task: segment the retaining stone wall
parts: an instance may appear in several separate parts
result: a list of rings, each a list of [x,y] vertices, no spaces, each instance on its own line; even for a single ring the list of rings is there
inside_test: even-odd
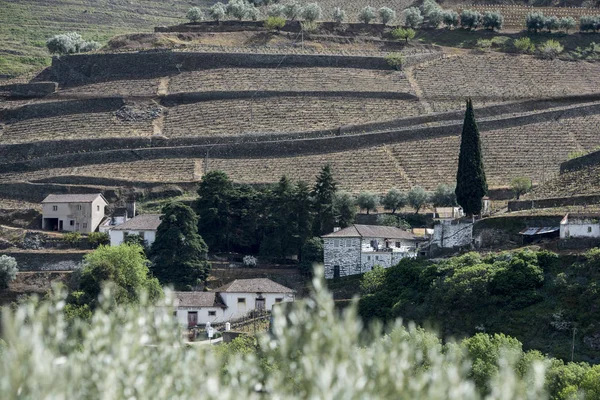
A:
[[[118,97],[111,97],[109,98],[83,99],[68,101],[47,102],[27,105],[13,109],[0,110],[0,120],[4,122],[13,122],[36,118],[45,118],[52,117],[75,114],[92,113],[115,111],[121,108],[125,103],[123,99]]]
[[[559,198],[555,198],[535,200],[530,200],[508,201],[508,211],[517,211],[534,209],[545,208],[549,208],[580,205],[600,204],[600,195],[586,195],[582,196],[576,196]]]
[[[560,172],[561,174],[566,172],[582,170],[591,166],[599,165],[600,161],[600,151],[595,151],[580,157],[561,163],[560,168]]]
[[[58,82],[34,82],[32,83],[20,83],[0,86],[0,95],[4,94],[9,97],[16,98],[36,98],[43,97],[55,93],[58,88]]]
[[[38,252],[15,252],[11,253],[3,252],[5,254],[14,257],[18,264],[19,271],[72,271],[79,267],[83,260],[84,253],[79,252],[75,253]]]
[[[2,164],[3,172],[23,172],[43,169],[133,161],[144,159],[175,158],[204,158],[208,152],[212,158],[244,158],[283,157],[293,155],[323,154],[370,147],[397,142],[414,141],[443,136],[459,136],[463,121],[455,121],[448,125],[382,132],[372,132],[367,134],[321,137],[315,137],[299,140],[267,135],[254,142],[221,140],[221,143],[208,144],[192,138],[170,143],[165,140],[165,147],[104,150],[87,153],[56,155],[19,162]],[[572,109],[543,112],[533,115],[483,121],[479,122],[480,131],[496,130],[537,123],[543,121],[580,116],[584,114],[600,114],[600,105],[596,104]],[[176,144],[188,143],[186,147],[172,147]],[[119,139],[126,143],[128,139]],[[86,146],[83,140],[81,145]],[[324,131],[317,134],[322,135]]]
[[[51,72],[57,82],[62,86],[77,85],[109,80],[115,80],[133,78],[141,78],[162,77],[186,71],[229,67],[234,68],[319,67],[373,69],[389,71],[390,67],[382,57],[326,55],[310,55],[288,54],[283,57],[279,54],[174,52],[170,51],[148,51],[135,53],[93,54],[80,54],[53,58]]]

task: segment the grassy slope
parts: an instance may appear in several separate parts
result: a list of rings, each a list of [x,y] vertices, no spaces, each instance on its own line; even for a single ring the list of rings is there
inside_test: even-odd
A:
[[[94,40],[104,43],[111,37],[117,34],[137,32],[149,32],[156,26],[181,23],[186,10],[192,5],[202,4],[205,0],[146,0],[142,1],[136,0],[0,0],[0,78],[12,76],[34,70],[49,64],[50,58],[45,48],[45,41],[53,35],[68,31],[77,31],[87,40]]]

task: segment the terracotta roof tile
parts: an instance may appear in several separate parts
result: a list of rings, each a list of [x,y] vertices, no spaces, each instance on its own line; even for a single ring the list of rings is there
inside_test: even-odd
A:
[[[119,231],[124,231],[149,230],[157,230],[157,229],[161,222],[160,218],[162,214],[141,214],[111,229]]]
[[[227,308],[218,292],[207,292],[195,291],[193,292],[174,292],[175,305],[183,307],[214,307]]]
[[[329,238],[360,237],[365,237],[395,239],[416,239],[416,236],[409,232],[396,227],[373,225],[359,225],[355,224],[336,232],[335,232],[322,236],[325,238]]]
[[[217,292],[244,293],[291,293],[294,291],[269,279],[263,278],[259,278],[257,279],[237,279],[214,290]]]
[[[100,192],[93,194],[51,194],[46,197],[41,203],[86,203],[93,202],[99,196],[108,204]]]

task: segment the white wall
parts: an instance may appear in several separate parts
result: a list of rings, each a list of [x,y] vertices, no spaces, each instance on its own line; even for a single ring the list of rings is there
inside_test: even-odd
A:
[[[104,217],[104,212],[105,202],[99,195],[93,203],[42,203],[43,213],[43,219],[51,218],[58,219],[57,226],[60,226],[60,221],[64,222],[62,231],[87,233],[94,232]],[[72,220],[73,225],[70,224]]]
[[[256,298],[260,296],[256,293],[236,293],[220,292],[220,294],[227,307],[224,312],[224,321],[234,320],[242,317],[246,315],[251,311],[256,310]],[[261,294],[265,301],[265,310],[272,310],[273,305],[277,303],[276,299],[282,299],[282,302],[289,302],[294,301],[294,295],[291,293],[263,293]],[[242,298],[245,299],[245,303],[238,302],[238,298]]]
[[[225,322],[223,318],[224,313],[224,309],[219,307],[178,307],[176,311],[176,317],[179,324],[185,327],[189,326],[188,325],[188,312],[196,311],[198,316],[198,325],[204,326],[208,322],[212,323],[216,323]],[[214,316],[209,316],[209,311],[214,311],[216,315]]]
[[[591,220],[576,220],[576,222],[567,221],[567,223],[560,225],[560,239],[577,238],[600,238],[600,224]]]
[[[144,234],[144,238],[149,248],[156,239],[156,231],[152,230],[136,231],[130,231],[114,230],[114,229],[109,231],[110,240],[111,242],[111,246],[117,246],[123,243],[125,234],[126,233],[129,235],[138,235],[142,233]]]

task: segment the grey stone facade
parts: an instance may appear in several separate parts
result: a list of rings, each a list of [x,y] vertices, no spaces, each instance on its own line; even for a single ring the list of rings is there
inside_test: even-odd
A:
[[[360,273],[361,263],[361,238],[324,238],[324,257],[325,277],[329,279],[333,278],[336,267],[339,267],[339,277]]]
[[[457,220],[443,220],[434,226],[434,234],[432,239],[432,243],[440,248],[451,248],[467,246],[471,245],[473,238],[473,223],[470,221]]]

